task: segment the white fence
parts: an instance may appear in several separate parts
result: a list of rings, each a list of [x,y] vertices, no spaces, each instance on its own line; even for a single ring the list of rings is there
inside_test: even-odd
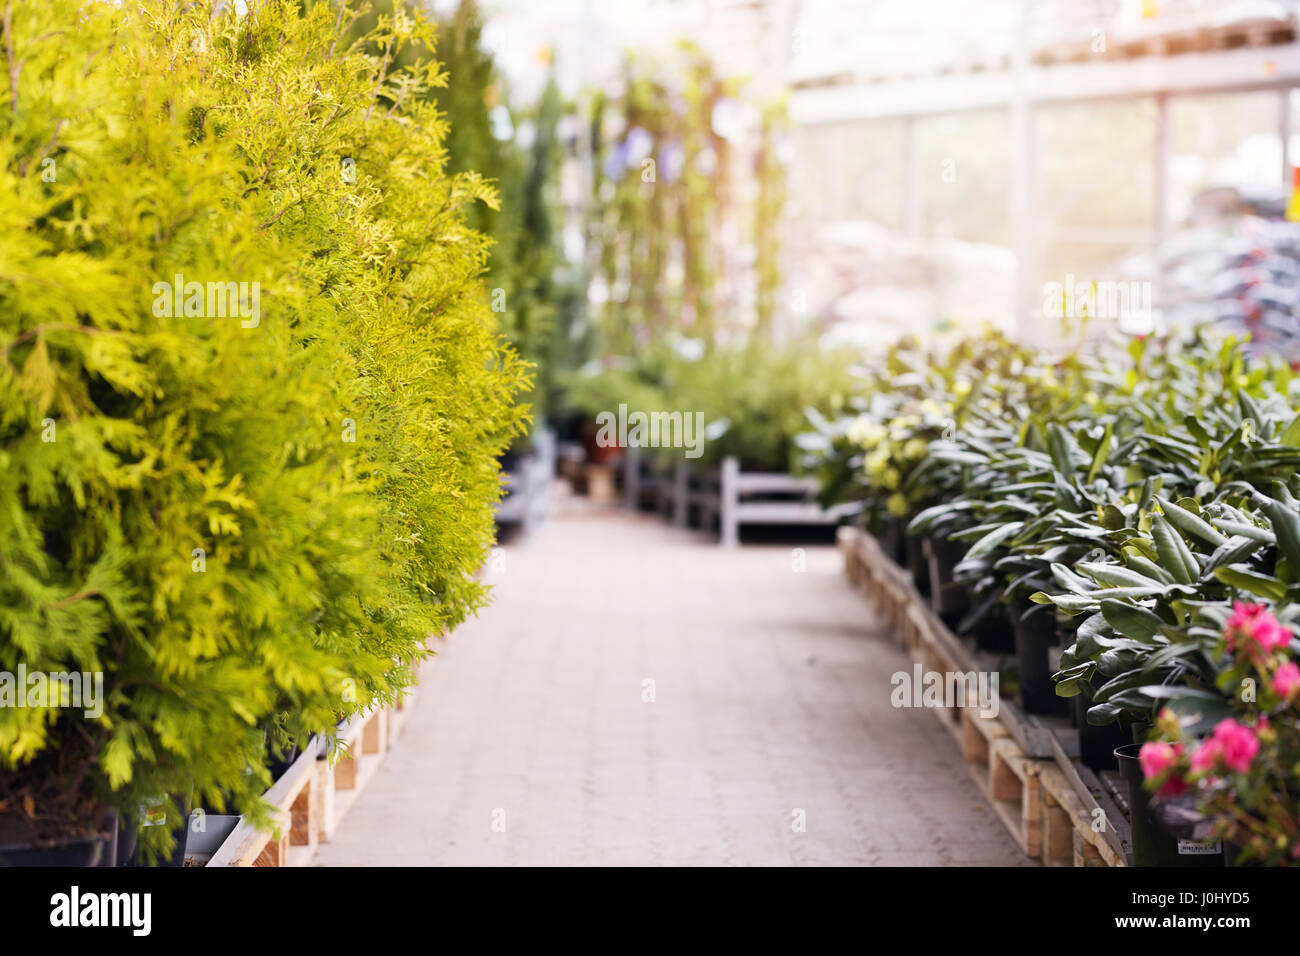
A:
[[[743,472],[736,457],[724,458],[721,468],[701,474],[693,473],[686,461],[679,461],[670,471],[657,470],[644,459],[638,448],[629,448],[624,460],[624,497],[630,507],[638,508],[651,496],[660,514],[682,528],[689,525],[693,510],[701,527],[712,529],[716,522],[723,547],[738,546],[740,527],[744,525],[832,526],[856,512],[857,506],[851,502],[824,510],[814,499],[818,485],[815,479],[770,472]]]

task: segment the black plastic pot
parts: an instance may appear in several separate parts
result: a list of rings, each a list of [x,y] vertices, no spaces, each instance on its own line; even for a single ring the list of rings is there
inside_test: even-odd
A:
[[[1130,730],[1117,721],[1110,724],[1100,726],[1089,724],[1086,715],[1092,702],[1091,694],[1084,692],[1070,699],[1079,741],[1080,758],[1084,765],[1095,772],[1117,769],[1115,749],[1130,743]],[[1095,674],[1091,686],[1094,691],[1101,682]]]
[[[907,566],[911,573],[916,590],[924,597],[929,597],[931,584],[928,561],[925,554],[922,537],[917,535],[905,534],[905,549]]]
[[[273,782],[279,779],[294,764],[301,752],[298,746],[294,743],[281,758],[273,758],[268,761],[268,768]]]
[[[925,549],[928,556],[930,585],[930,597],[932,609],[950,627],[955,629],[970,607],[970,597],[965,587],[953,582],[953,571],[966,553],[967,545],[950,539],[929,537],[925,539]]]
[[[182,867],[184,863],[187,833],[183,831],[176,835],[174,847],[170,857],[150,863],[145,863],[139,851],[138,832],[121,830],[118,837],[117,866],[130,868],[143,867]]]
[[[231,834],[243,818],[238,815],[206,814],[203,819],[202,830],[197,830],[196,818],[192,815],[187,822],[187,854],[202,864],[206,864]]]
[[[1146,742],[1147,736],[1153,724],[1148,720],[1139,720],[1133,722],[1129,728],[1132,743],[1139,745]]]
[[[110,837],[104,834],[36,843],[0,846],[0,867],[94,867],[111,866],[109,849]]]
[[[982,616],[981,620],[972,626],[969,633],[973,638],[978,649],[995,653],[1013,653],[1015,649],[1015,641],[1012,623],[1002,605],[999,603],[994,605],[990,612]],[[968,593],[968,603],[974,603],[974,597]]]
[[[886,556],[901,566],[906,565],[908,560],[907,556],[905,526],[901,519],[893,517],[887,517],[883,522],[879,543]]]
[[[1054,671],[1050,661],[1050,648],[1056,645],[1058,638],[1054,612],[1048,607],[1041,607],[1031,613],[1029,607],[1017,606],[1010,609],[1020,680],[1021,707],[1029,714],[1064,715],[1069,711],[1068,699],[1057,696],[1052,676]]]
[[[1177,839],[1162,828],[1153,813],[1149,794],[1143,785],[1144,776],[1138,758],[1141,744],[1127,744],[1114,750],[1120,774],[1128,783],[1134,865],[1141,867],[1222,867],[1224,860],[1221,848],[1208,849],[1205,845]]]
[[[126,826],[119,820],[117,834],[117,852],[116,867],[183,867],[188,829],[183,828],[174,837],[174,846],[170,856],[150,863],[145,862],[139,847],[139,829],[135,826]],[[154,825],[165,825],[168,819],[184,812],[179,803],[167,798],[162,804],[165,812],[161,822]],[[142,820],[145,808],[141,808]]]

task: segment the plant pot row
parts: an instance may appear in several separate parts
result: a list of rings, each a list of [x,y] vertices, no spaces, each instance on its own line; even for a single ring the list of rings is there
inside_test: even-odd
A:
[[[168,858],[147,865],[141,853],[136,829],[114,821],[106,832],[69,839],[17,843],[0,846],[0,867],[121,867],[132,868],[145,866],[176,867],[184,866],[187,855],[202,860],[211,856],[242,818],[238,815],[207,814],[190,816],[184,829],[177,837],[174,850]]]
[[[121,820],[111,813],[99,833],[55,840],[20,840],[0,845],[0,867],[139,867],[143,866],[182,867],[188,855],[202,859],[210,856],[241,819],[238,815],[216,814],[187,814],[187,825],[177,838],[171,856],[148,864],[141,852],[138,829]],[[141,809],[145,827],[166,825],[168,814],[182,808],[170,800]],[[282,756],[270,758],[267,766],[273,783],[281,777],[304,751],[293,744]]]
[[[1092,695],[1083,693],[1069,700],[1057,695],[1052,677],[1056,668],[1051,649],[1064,643],[1052,608],[1026,602],[1003,610],[1001,604],[971,634],[979,650],[1015,654],[1019,674],[1020,704],[1025,713],[1044,716],[1071,716],[1079,736],[1080,754],[1083,764],[1096,772],[1116,769],[1115,748],[1129,741],[1128,731],[1118,723],[1099,726],[1087,723],[1086,712]],[[948,626],[956,628],[973,604],[969,590],[954,581],[954,570],[965,554],[966,547],[960,542],[906,535],[904,522],[891,519],[886,525],[882,544],[894,560],[910,571],[919,592],[929,596],[932,609]]]
[[[1084,765],[1095,772],[1118,769],[1115,753],[1117,748],[1127,744],[1132,740],[1132,730],[1117,722],[1101,725],[1089,723],[1087,716],[1093,693],[1103,680],[1099,675],[1094,675],[1088,691],[1081,693],[1070,699],[1070,703],[1075,726],[1078,732],[1080,759]]]
[[[113,865],[112,836],[107,833],[59,840],[23,842],[0,845],[0,867],[97,867]]]
[[[1004,650],[1008,623],[1019,669],[1021,705],[1027,713],[1042,715],[1071,715],[1078,732],[1081,763],[1096,772],[1116,769],[1128,784],[1134,866],[1191,867],[1220,867],[1234,864],[1237,847],[1205,838],[1204,820],[1175,802],[1152,802],[1137,756],[1149,725],[1089,724],[1086,715],[1094,692],[1104,679],[1097,674],[1086,691],[1068,700],[1055,694],[1051,648],[1064,642],[1051,607],[1027,604],[1009,609],[1009,622],[996,622],[989,632],[974,632],[977,646],[986,650]],[[923,542],[906,535],[900,522],[888,522],[882,544],[893,559],[910,570],[919,589],[924,575],[933,611],[953,628],[971,608],[971,594],[954,580],[954,570],[965,554],[961,543],[927,537]],[[995,635],[999,627],[1004,639],[999,642]]]

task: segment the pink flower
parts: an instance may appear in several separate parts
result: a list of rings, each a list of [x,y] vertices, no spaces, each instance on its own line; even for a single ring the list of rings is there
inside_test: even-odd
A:
[[[1165,741],[1144,743],[1139,752],[1139,759],[1144,775],[1148,779],[1158,777],[1175,765],[1181,754],[1181,745],[1171,745]]]
[[[1227,647],[1233,651],[1243,650],[1251,654],[1258,650],[1266,654],[1287,646],[1291,639],[1291,633],[1262,605],[1240,602],[1235,602],[1233,612],[1225,628]]]
[[[1270,615],[1266,615],[1256,627],[1253,637],[1265,653],[1286,648],[1290,643],[1292,635],[1288,629]]]
[[[1218,765],[1221,754],[1221,749],[1217,741],[1210,739],[1205,741],[1192,755],[1190,766],[1193,772],[1199,772],[1213,769]]]
[[[1273,680],[1273,689],[1282,699],[1290,699],[1300,691],[1300,666],[1293,662],[1289,661],[1279,666]]]
[[[1177,742],[1172,744],[1162,741],[1144,743],[1139,753],[1139,759],[1145,778],[1150,779],[1156,778],[1169,772],[1169,776],[1159,787],[1158,794],[1165,797],[1176,796],[1187,791],[1188,787],[1181,774],[1175,770],[1184,753],[1183,743]]]
[[[1254,731],[1231,718],[1227,718],[1218,724],[1213,731],[1213,741],[1218,747],[1223,762],[1229,769],[1242,773],[1247,772],[1259,748],[1259,742]]]
[[[1172,774],[1158,789],[1157,794],[1161,797],[1175,797],[1183,794],[1187,792],[1189,788],[1185,780],[1177,774]]]

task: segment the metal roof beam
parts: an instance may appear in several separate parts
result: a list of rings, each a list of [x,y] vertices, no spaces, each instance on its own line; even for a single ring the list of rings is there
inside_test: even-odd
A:
[[[1300,86],[1300,43],[1282,45],[1089,63],[1029,67],[1026,73],[1027,95],[1031,105],[1114,100],[1160,95],[1188,95],[1244,92]],[[915,79],[798,89],[791,96],[791,112],[796,124],[807,125],[912,116],[940,115],[1009,107],[1013,99],[1013,75],[1009,72],[947,74]]]

